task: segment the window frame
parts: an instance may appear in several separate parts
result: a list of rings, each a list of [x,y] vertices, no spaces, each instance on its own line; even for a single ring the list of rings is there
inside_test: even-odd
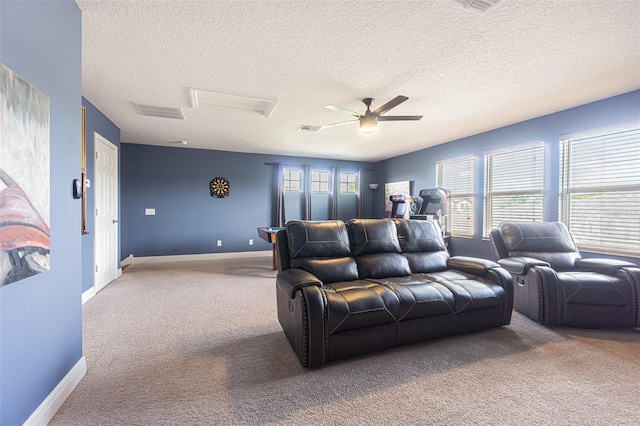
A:
[[[331,173],[329,170],[321,169],[311,169],[310,184],[310,189],[312,193],[329,193],[331,190]],[[327,179],[323,179],[324,176]]]
[[[359,172],[355,171],[343,170],[345,171],[340,171],[339,184],[340,194],[359,194]],[[345,180],[344,178],[352,175],[354,176],[354,180],[352,183],[349,179]],[[348,190],[350,185],[353,185],[353,191]],[[344,185],[346,185],[348,189],[343,190]]]
[[[545,149],[545,141],[540,139],[529,142],[515,145],[511,145],[488,151],[483,152],[484,184],[483,199],[483,239],[488,239],[491,228],[504,220],[525,220],[542,221],[544,212],[544,185],[545,163],[544,159]],[[497,218],[493,216],[495,210],[493,202],[499,197],[518,198],[525,201],[524,205],[531,204],[536,214],[532,214],[525,217],[501,217]],[[495,189],[494,178],[497,172],[504,174],[503,178],[507,180],[506,186],[513,185],[514,179],[521,187],[524,180],[536,180],[536,186],[525,190],[521,188],[513,190],[507,190]],[[510,160],[505,162],[518,168],[518,176],[506,175],[504,170],[495,171],[496,161],[503,160]],[[524,177],[522,168],[526,163],[526,159],[533,154],[534,160],[533,167]],[[510,202],[507,210],[517,207],[516,203]],[[524,163],[517,158],[519,153],[522,154],[522,159]],[[528,203],[532,198],[534,203]],[[505,185],[501,180],[500,184]]]
[[[291,193],[298,192],[298,193],[302,192],[304,187],[303,184],[303,171],[300,167],[296,167],[284,166],[283,169],[283,191]],[[298,189],[291,189],[291,182],[297,182]],[[291,173],[295,171],[298,175],[297,179],[291,179]]]
[[[450,191],[450,213],[449,222],[452,236],[473,238],[475,231],[475,192],[476,154],[470,154],[462,156],[444,159],[436,161],[436,176],[437,186]],[[466,191],[458,192],[458,188],[452,188],[451,185],[447,186],[443,180],[447,172],[446,170],[447,166],[452,168],[459,165],[469,168],[471,172],[469,177],[465,181],[468,188],[470,182],[470,192]],[[470,222],[470,226],[463,226],[456,220],[457,216],[453,214],[458,201],[464,201],[469,199],[471,200],[470,216],[466,219]],[[470,166],[465,163],[471,162]]]
[[[616,255],[636,256],[640,249],[640,220],[630,222],[627,214],[611,215],[611,211],[625,211],[625,207],[632,214],[640,215],[640,206],[633,206],[634,200],[640,199],[640,151],[637,147],[640,143],[640,122],[635,121],[612,126],[599,127],[572,134],[562,135],[559,140],[559,216],[561,221],[567,225],[579,250]],[[602,198],[614,194],[619,196],[603,204]],[[614,208],[610,201],[622,203]],[[589,204],[597,209],[584,210]],[[575,180],[579,180],[575,187],[571,185]],[[628,177],[627,172],[637,173]],[[625,204],[631,199],[631,205]],[[572,200],[572,194],[577,197]],[[577,212],[572,217],[572,211]],[[594,164],[597,159],[601,161]]]

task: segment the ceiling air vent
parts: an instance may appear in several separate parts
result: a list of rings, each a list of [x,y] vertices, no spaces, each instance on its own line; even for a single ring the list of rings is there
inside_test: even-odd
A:
[[[478,13],[484,13],[502,0],[451,0],[455,3],[461,5],[466,9],[471,10]]]
[[[273,100],[262,99],[229,94],[210,91],[192,88],[189,88],[190,92],[192,108],[207,107],[216,107],[229,108],[254,112],[258,112],[266,117],[271,113],[277,101]]]
[[[303,124],[305,125],[300,126],[297,130],[301,132],[317,133],[318,132],[322,129],[321,128],[320,126],[315,126],[309,125]]]
[[[132,102],[140,114],[147,116],[153,117],[168,118],[176,119],[185,120],[184,114],[181,108],[176,108],[155,106],[139,104]]]

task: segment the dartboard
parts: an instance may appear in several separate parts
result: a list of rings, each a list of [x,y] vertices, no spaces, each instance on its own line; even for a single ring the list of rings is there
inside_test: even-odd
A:
[[[210,181],[210,192],[212,197],[221,198],[229,196],[229,189],[230,185],[228,180],[222,177],[216,177]]]

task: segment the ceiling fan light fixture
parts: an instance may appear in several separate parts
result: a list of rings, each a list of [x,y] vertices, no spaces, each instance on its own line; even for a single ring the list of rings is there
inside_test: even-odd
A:
[[[359,118],[360,130],[363,133],[374,133],[377,129],[377,117],[370,115],[364,115]]]

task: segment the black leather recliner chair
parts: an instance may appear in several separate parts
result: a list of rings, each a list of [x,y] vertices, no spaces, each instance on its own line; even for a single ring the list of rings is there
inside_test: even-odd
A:
[[[611,327],[609,328],[640,327],[640,268],[632,263],[609,259],[583,259],[566,226],[560,222],[503,222],[490,233],[491,246],[495,258],[501,266],[511,273],[514,285],[514,308],[535,321],[547,325],[562,325],[585,328]]]

